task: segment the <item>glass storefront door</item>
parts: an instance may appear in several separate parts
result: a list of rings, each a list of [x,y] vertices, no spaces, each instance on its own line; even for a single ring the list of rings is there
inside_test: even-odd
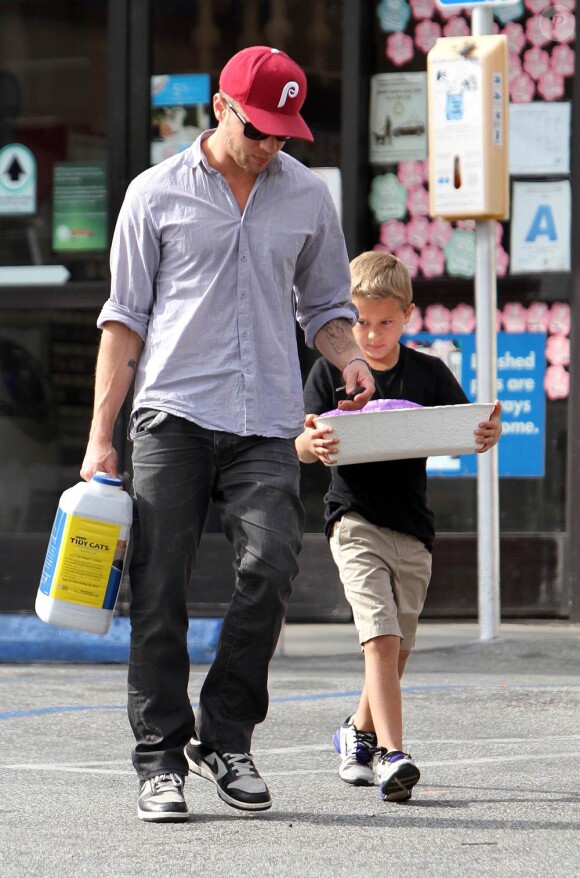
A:
[[[78,480],[92,409],[92,386],[98,338],[95,321],[99,304],[108,294],[108,154],[109,4],[104,0],[90,2],[25,0],[0,3],[0,547],[2,591],[0,611],[31,610],[45,548],[61,491]]]

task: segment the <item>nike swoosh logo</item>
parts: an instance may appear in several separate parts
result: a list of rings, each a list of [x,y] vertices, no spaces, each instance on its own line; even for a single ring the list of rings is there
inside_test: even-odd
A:
[[[205,764],[209,767],[216,780],[221,778],[225,774],[227,773],[227,768],[219,758],[216,753],[210,753],[204,760]]]

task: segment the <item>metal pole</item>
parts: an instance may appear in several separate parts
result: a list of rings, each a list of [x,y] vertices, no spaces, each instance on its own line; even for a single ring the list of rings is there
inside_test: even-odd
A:
[[[478,471],[478,600],[480,640],[492,640],[497,636],[500,620],[499,555],[499,496],[497,450],[496,446],[485,453],[477,455]],[[496,327],[495,221],[477,221],[476,226],[476,271],[475,278],[476,334],[477,402],[493,402],[497,396],[496,366],[497,358]]]
[[[498,635],[500,624],[499,540],[499,492],[497,446],[484,454],[478,455],[478,607],[480,640],[492,640]],[[497,399],[497,349],[496,328],[497,294],[495,244],[495,221],[476,221],[476,257],[475,278],[477,402],[489,402]],[[493,13],[491,7],[479,7],[472,10],[472,35],[478,36],[492,33]]]

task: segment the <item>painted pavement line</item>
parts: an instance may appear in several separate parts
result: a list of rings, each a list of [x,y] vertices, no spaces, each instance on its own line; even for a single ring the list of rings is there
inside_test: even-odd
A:
[[[476,691],[499,691],[503,692],[533,689],[538,692],[564,692],[580,690],[580,684],[526,684],[514,683],[508,684],[503,682],[491,684],[464,683],[450,684],[427,684],[403,686],[402,690],[403,694],[411,694],[420,692],[451,691],[471,690]],[[121,705],[70,705],[52,706],[0,712],[0,721],[5,720],[41,716],[49,714],[95,711],[126,711],[126,704]],[[276,696],[270,698],[270,704],[280,704],[357,697],[361,695],[361,689],[348,691],[302,694],[287,696]],[[191,702],[194,708],[198,707],[198,702]]]
[[[134,775],[134,771],[129,769],[91,768],[80,765],[72,765],[65,763],[20,763],[4,764],[0,763],[0,767],[5,770],[20,771],[40,771],[103,775]],[[447,760],[432,760],[419,762],[421,768],[453,768],[460,766],[496,764],[515,761],[533,761],[538,759],[538,753],[531,754],[512,754],[504,756],[481,757]],[[336,767],[315,769],[294,769],[279,771],[267,771],[268,777],[278,777],[317,774],[336,774]],[[576,751],[558,753],[542,754],[542,761],[558,759],[580,759],[580,753]]]
[[[481,744],[490,745],[497,744],[509,746],[518,743],[536,743],[540,746],[556,741],[562,742],[580,740],[580,734],[573,735],[545,735],[540,738],[535,737],[494,738],[484,737],[464,739],[449,739],[409,738],[409,743],[415,746],[429,746],[433,745],[444,746],[461,746]],[[254,752],[255,758],[283,755],[300,754],[314,751],[321,752],[328,751],[334,753],[333,747],[327,743],[314,744],[310,742],[308,745],[291,747],[257,748]],[[43,763],[44,767],[51,768],[66,767],[72,770],[96,768],[100,770],[106,766],[121,766],[127,763],[127,759],[117,759],[115,760],[83,760],[69,761],[62,763]],[[37,767],[37,763],[24,764],[24,767]],[[0,767],[14,767],[0,762]]]

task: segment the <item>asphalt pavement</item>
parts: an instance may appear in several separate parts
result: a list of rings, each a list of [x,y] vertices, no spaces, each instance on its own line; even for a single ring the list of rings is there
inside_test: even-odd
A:
[[[580,875],[580,627],[562,622],[503,624],[496,641],[480,642],[477,623],[423,622],[403,681],[406,743],[423,775],[408,803],[382,803],[375,788],[350,787],[337,776],[338,758],[332,748],[332,732],[355,707],[362,682],[363,664],[352,625],[286,625],[270,672],[270,715],[254,736],[253,753],[274,797],[273,809],[256,816],[236,811],[219,800],[211,782],[189,776],[185,790],[192,816],[185,824],[144,824],[136,818],[137,782],[130,763],[131,735],[125,715],[126,666],[119,664],[0,664],[0,728],[4,785],[0,813],[0,874],[16,878],[168,878],[234,875],[291,878],[348,878],[356,875],[407,878],[501,878]],[[207,665],[192,665],[190,695],[195,704]]]

